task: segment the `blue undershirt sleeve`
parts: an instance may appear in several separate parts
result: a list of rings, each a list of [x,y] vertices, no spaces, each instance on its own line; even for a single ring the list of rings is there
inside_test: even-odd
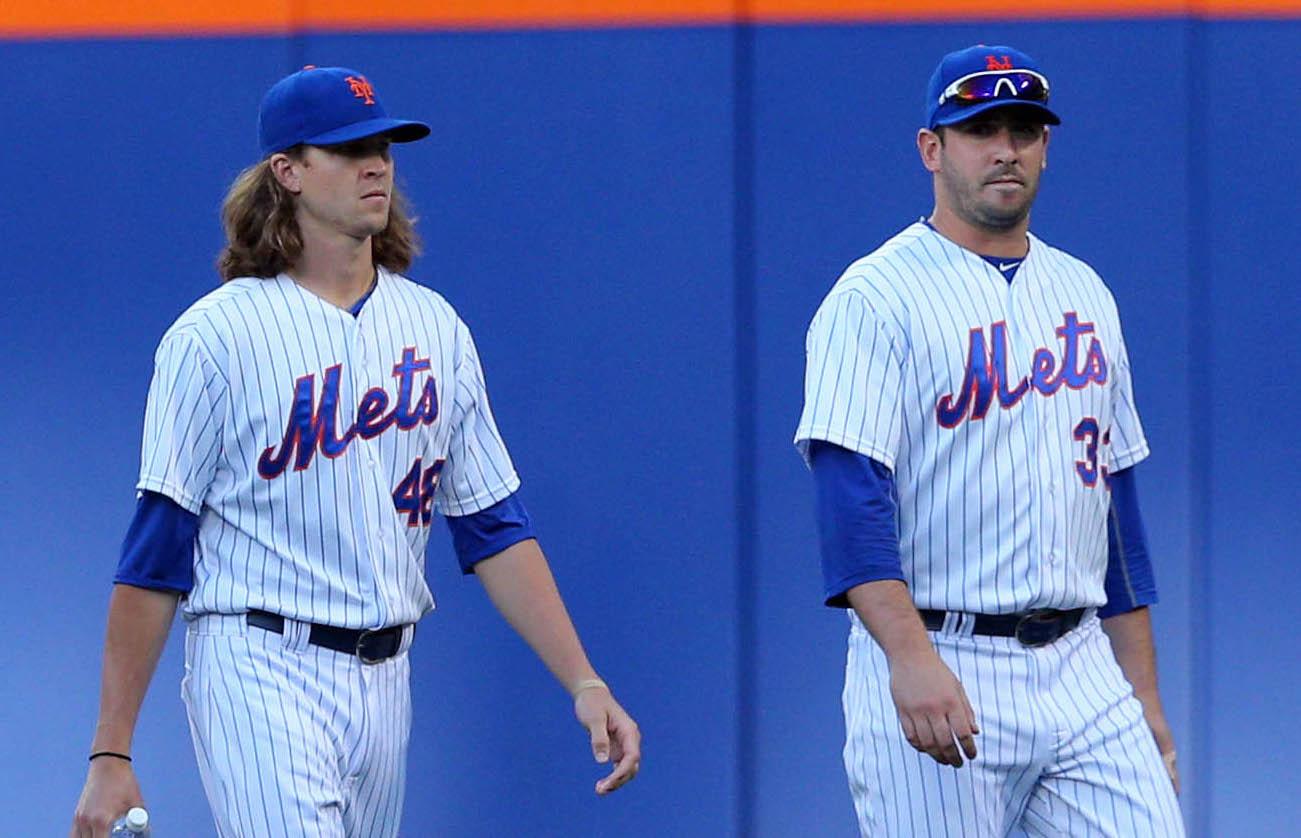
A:
[[[816,485],[817,509],[826,605],[837,608],[851,607],[846,594],[849,589],[863,583],[888,579],[906,581],[902,572],[897,531],[897,508],[891,471],[879,461],[830,443],[814,440],[809,443],[809,457]]]
[[[1129,612],[1157,602],[1157,591],[1143,524],[1138,504],[1137,490],[1132,467],[1110,475],[1111,504],[1108,519],[1108,560],[1104,585],[1108,603],[1097,612],[1101,619]]]
[[[186,594],[193,588],[194,564],[194,543],[198,532],[199,518],[163,494],[145,490],[139,497],[135,513],[124,540],[114,581],[148,589],[165,590]]]
[[[454,549],[463,573],[472,574],[477,563],[492,556],[521,541],[531,538],[536,538],[530,518],[517,492],[478,512],[463,516],[445,516],[452,537]]]

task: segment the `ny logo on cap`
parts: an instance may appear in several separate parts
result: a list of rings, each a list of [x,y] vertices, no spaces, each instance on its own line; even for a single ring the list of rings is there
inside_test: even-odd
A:
[[[375,104],[373,86],[362,76],[348,76],[345,80],[347,81],[354,96],[364,100],[364,104],[371,105]]]
[[[985,56],[987,64],[987,71],[993,71],[1010,70],[1014,69],[1009,56],[1005,55],[1000,57],[992,55]]]

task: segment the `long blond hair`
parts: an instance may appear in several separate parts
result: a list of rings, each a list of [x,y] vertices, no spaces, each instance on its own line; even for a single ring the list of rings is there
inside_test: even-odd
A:
[[[223,282],[239,277],[274,277],[294,265],[301,254],[303,246],[302,235],[295,217],[294,195],[282,186],[271,171],[269,160],[264,160],[240,172],[229,189],[221,207],[221,218],[227,241],[217,260],[217,268]],[[397,273],[406,271],[419,251],[419,241],[414,229],[413,219],[407,214],[404,198],[395,182],[393,189],[387,228],[372,237],[372,253],[375,264]],[[302,146],[285,152],[301,159]]]

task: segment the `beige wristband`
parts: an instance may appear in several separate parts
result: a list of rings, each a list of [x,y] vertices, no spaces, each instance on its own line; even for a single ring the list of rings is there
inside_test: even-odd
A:
[[[571,687],[570,692],[572,697],[576,698],[583,691],[594,688],[600,688],[609,691],[608,685],[602,680],[598,678],[583,679]]]

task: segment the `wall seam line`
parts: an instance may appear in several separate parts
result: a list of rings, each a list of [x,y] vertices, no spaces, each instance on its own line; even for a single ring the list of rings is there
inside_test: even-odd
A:
[[[1211,836],[1212,803],[1210,799],[1213,745],[1213,659],[1211,646],[1214,635],[1213,574],[1210,551],[1212,528],[1212,458],[1214,434],[1212,408],[1204,403],[1204,394],[1213,388],[1189,386],[1188,416],[1198,418],[1190,423],[1191,495],[1190,499],[1191,597],[1189,635],[1192,639],[1191,694],[1192,738],[1191,769],[1193,784],[1190,832],[1196,836]],[[1207,117],[1205,63],[1206,19],[1196,6],[1187,16],[1187,69],[1189,124],[1187,169],[1190,296],[1187,353],[1196,376],[1208,381],[1213,378],[1213,337],[1210,333],[1210,250],[1207,244],[1207,139],[1204,128]]]
[[[735,353],[734,408],[735,452],[734,484],[736,505],[736,585],[737,691],[736,836],[747,838],[755,834],[757,773],[759,769],[757,750],[757,540],[757,490],[755,472],[757,453],[757,338],[754,239],[753,39],[754,31],[749,12],[749,0],[736,0],[733,34],[733,330]]]

